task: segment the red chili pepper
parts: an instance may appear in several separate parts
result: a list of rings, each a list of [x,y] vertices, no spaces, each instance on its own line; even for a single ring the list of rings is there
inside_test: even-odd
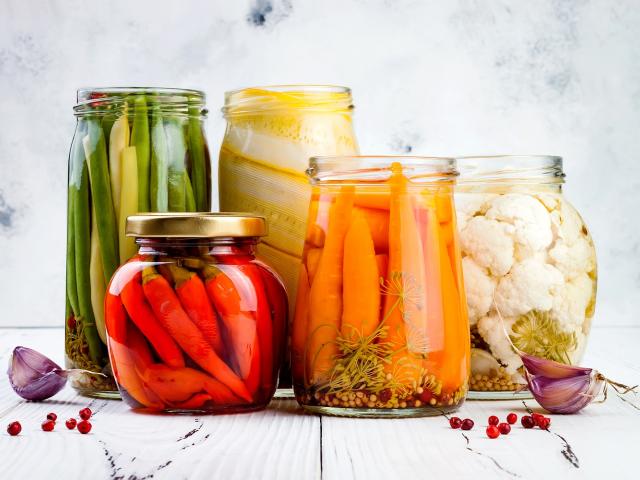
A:
[[[260,382],[263,389],[270,391],[275,385],[274,361],[273,340],[273,329],[271,311],[261,274],[258,266],[250,262],[249,264],[239,265],[238,269],[244,273],[250,280],[254,288],[256,299],[256,303],[254,313],[256,319],[257,333],[259,343],[260,357]]]
[[[225,353],[221,335],[218,326],[218,321],[209,299],[203,282],[197,274],[181,267],[173,264],[169,266],[175,285],[176,292],[184,309],[192,320],[200,330],[219,356],[223,357]]]
[[[105,297],[105,318],[107,330],[111,338],[115,341],[122,343],[126,342],[127,315],[125,309],[119,296],[113,295],[107,290]]]
[[[285,287],[271,268],[264,264],[258,263],[269,303],[271,308],[273,331],[273,339],[274,361],[276,365],[281,365],[284,357],[288,326],[288,302]]]
[[[134,324],[139,328],[143,335],[147,338],[158,354],[164,363],[172,367],[185,367],[183,355],[175,340],[163,327],[148,304],[145,300],[143,289],[140,283],[141,275],[142,274],[138,273],[123,286],[121,293],[122,302]]]
[[[259,341],[257,333],[257,322],[251,311],[255,306],[248,305],[250,294],[253,289],[251,282],[248,277],[239,272],[235,266],[223,271],[217,266],[207,264],[204,268],[205,279],[205,286],[210,299],[219,314],[228,334],[237,368],[238,373],[242,379],[246,380],[250,391],[255,391],[252,387],[257,387],[260,379],[260,372]]]
[[[248,401],[252,401],[252,396],[243,382],[218,356],[195,324],[191,320],[182,307],[174,291],[164,277],[156,273],[154,267],[146,267],[143,272],[143,287],[144,293],[158,319],[164,327],[184,350],[199,366],[222,382],[241,398]]]

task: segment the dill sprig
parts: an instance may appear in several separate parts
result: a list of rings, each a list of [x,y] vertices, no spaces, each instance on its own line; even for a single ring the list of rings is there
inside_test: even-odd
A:
[[[424,332],[412,325],[403,306],[410,302],[419,305],[420,299],[419,286],[413,277],[401,272],[392,272],[388,280],[380,278],[381,294],[397,298],[386,313],[380,324],[370,335],[364,335],[355,329],[349,336],[344,336],[338,331],[335,342],[340,352],[335,358],[327,383],[318,389],[330,393],[342,393],[363,390],[373,393],[378,393],[387,389],[391,390],[394,396],[406,394],[424,383],[427,374],[421,367],[420,372],[409,371],[417,367],[406,356],[417,354],[422,359],[426,359],[429,346]],[[389,317],[396,309],[400,309],[406,328],[403,340],[396,350],[393,343],[381,341],[389,336],[389,328],[386,324]],[[399,359],[393,366],[392,372],[387,371],[392,358],[406,350],[405,357]],[[418,378],[418,382],[410,380]]]
[[[519,317],[513,325],[510,338],[515,347],[529,354],[567,364],[572,364],[569,354],[577,348],[577,337],[575,332],[563,332],[559,327],[558,322],[554,320],[548,312],[533,310]]]

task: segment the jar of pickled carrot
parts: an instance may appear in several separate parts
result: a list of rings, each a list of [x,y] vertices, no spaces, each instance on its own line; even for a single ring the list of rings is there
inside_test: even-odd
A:
[[[308,173],[313,187],[297,294],[292,336],[292,362],[294,389],[298,401],[304,408],[318,413],[365,417],[425,416],[445,413],[457,409],[466,396],[470,359],[470,340],[452,193],[456,172],[454,159],[445,158],[408,157],[317,157],[311,159]]]
[[[127,235],[136,237],[138,253],[117,270],[108,287],[105,302],[107,338],[111,363],[118,388],[124,401],[133,408],[153,411],[222,413],[253,411],[266,407],[275,392],[280,364],[283,356],[288,307],[286,294],[281,281],[271,268],[256,259],[254,254],[259,238],[266,234],[265,218],[244,214],[197,213],[193,214],[149,214],[130,216],[127,222]]]

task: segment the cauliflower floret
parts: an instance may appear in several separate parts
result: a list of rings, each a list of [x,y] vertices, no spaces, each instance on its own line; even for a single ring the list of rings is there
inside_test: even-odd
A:
[[[482,216],[477,216],[470,219],[466,226],[461,232],[460,236],[461,248],[466,255],[471,256],[480,267],[488,268],[492,275],[497,276],[505,275],[510,270],[514,260],[513,226],[503,224],[494,220],[490,220]]]
[[[491,200],[497,194],[474,194],[461,193],[455,195],[455,203],[458,229],[462,230],[470,219],[479,214],[483,215],[488,208]]]
[[[491,307],[493,300],[493,295],[497,281],[490,277],[485,269],[477,265],[471,257],[464,257],[462,261],[463,276],[465,280],[467,302],[469,314],[469,321],[470,325],[475,325],[480,318],[486,315]]]
[[[503,318],[504,328],[500,318],[496,313],[482,318],[478,322],[478,332],[490,347],[493,355],[504,365],[507,373],[512,374],[522,365],[521,359],[512,348],[505,331],[510,332],[516,319]]]
[[[552,315],[561,326],[564,331],[580,331],[585,318],[585,313],[593,294],[594,282],[587,274],[583,273],[571,281],[567,282],[558,288],[553,299]]]
[[[556,268],[536,258],[530,258],[514,265],[510,272],[499,281],[495,294],[497,306],[501,314],[507,317],[516,317],[532,310],[547,311],[551,309],[553,304],[553,297],[557,288],[563,283],[563,276]]]
[[[563,242],[559,241],[556,244],[549,252],[549,257],[556,268],[562,272],[566,279],[571,280],[582,274],[590,272],[595,269],[595,253],[592,243],[588,241],[586,237],[580,236],[573,245],[569,246]]]
[[[514,238],[516,244],[516,259],[524,259],[531,256],[536,252],[544,249],[551,244],[553,237],[549,214],[543,204],[531,195],[521,194],[505,194],[495,198],[486,214],[487,218],[511,224],[515,227]]]
[[[550,215],[552,226],[554,233],[568,245],[573,245],[581,235],[584,224],[580,216],[577,212],[568,202],[561,200],[559,209],[554,210]]]

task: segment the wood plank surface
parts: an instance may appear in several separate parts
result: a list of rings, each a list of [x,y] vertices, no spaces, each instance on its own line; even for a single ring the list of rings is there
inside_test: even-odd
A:
[[[469,433],[450,429],[445,417],[392,420],[332,418],[304,414],[293,400],[274,400],[267,410],[248,414],[215,416],[178,416],[133,414],[121,401],[89,399],[77,396],[70,387],[44,403],[23,402],[11,389],[5,375],[0,375],[0,458],[4,459],[1,478],[22,479],[45,478],[68,479],[188,479],[324,479],[519,478],[637,478],[636,452],[640,442],[640,395],[630,394],[623,401],[611,390],[607,403],[590,406],[578,415],[553,415],[551,431],[525,430],[516,423],[509,436],[491,440],[485,436],[486,419],[491,413],[503,417],[512,410],[521,416],[527,409],[540,410],[534,401],[469,401],[462,406],[457,416],[472,418],[477,424]],[[638,383],[640,379],[640,328],[595,328],[592,334],[585,365],[596,367],[607,376],[626,383]],[[35,348],[62,364],[62,329],[0,329],[0,365],[6,365],[13,346],[23,345]],[[63,421],[88,404],[95,413],[92,432],[88,435],[66,430]],[[49,411],[55,411],[59,418],[55,432],[42,432],[39,425]],[[19,437],[8,437],[3,427],[12,420],[21,420],[23,431]]]

